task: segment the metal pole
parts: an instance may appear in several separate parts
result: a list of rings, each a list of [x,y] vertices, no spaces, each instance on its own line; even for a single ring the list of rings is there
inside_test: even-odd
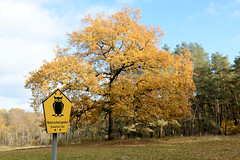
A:
[[[52,160],[57,160],[57,133],[53,133],[52,147]]]

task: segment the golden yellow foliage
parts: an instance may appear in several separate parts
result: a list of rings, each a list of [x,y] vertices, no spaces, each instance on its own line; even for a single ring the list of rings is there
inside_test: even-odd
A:
[[[6,128],[5,123],[2,117],[0,115],[0,133]]]
[[[186,54],[178,55],[173,55],[169,52],[164,51],[159,49],[160,38],[164,33],[157,27],[147,26],[139,23],[140,18],[140,10],[134,10],[126,7],[112,15],[108,16],[99,13],[94,20],[90,15],[81,20],[84,27],[69,34],[68,46],[64,48],[58,46],[56,50],[56,56],[52,62],[44,62],[40,69],[32,72],[26,81],[26,88],[32,89],[32,107],[37,111],[42,98],[58,87],[60,87],[71,99],[74,103],[72,114],[78,122],[86,122],[93,123],[99,120],[100,116],[108,115],[110,122],[112,117],[122,117],[126,122],[134,120],[136,122],[150,122],[160,118],[167,119],[180,119],[184,116],[190,116],[190,103],[189,99],[193,96],[194,88],[193,77],[193,68],[190,59],[191,54],[187,48],[183,51]]]
[[[235,134],[239,135],[240,133],[240,124],[236,125],[235,124],[235,120],[228,120],[230,121],[225,122],[227,121],[222,121],[222,127],[221,125],[222,129],[222,133],[225,133],[226,130],[226,134],[229,135],[237,135]]]

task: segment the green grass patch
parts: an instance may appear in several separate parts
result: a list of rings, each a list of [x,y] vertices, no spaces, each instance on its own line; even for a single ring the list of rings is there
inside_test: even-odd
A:
[[[187,159],[200,160],[219,159],[223,159],[240,160],[240,136],[234,136],[230,137],[222,136],[215,137],[186,137],[170,138],[166,140],[158,139],[148,139],[140,140],[136,139],[124,140],[120,140],[101,142],[94,142],[84,143],[76,145],[58,146],[58,160],[102,160],[120,160],[124,159],[135,160],[147,160],[154,159],[158,160],[165,159],[178,160]],[[37,148],[35,149],[29,149],[10,151],[4,151],[0,152],[0,159],[8,160],[19,160],[23,159],[36,160],[42,160],[51,159],[51,148]]]

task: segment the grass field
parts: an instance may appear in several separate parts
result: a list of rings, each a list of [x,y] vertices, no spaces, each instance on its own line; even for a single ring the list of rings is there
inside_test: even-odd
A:
[[[231,137],[223,136],[211,136],[209,137],[180,137],[176,138],[154,139],[149,139],[139,140],[135,139],[125,140],[120,140],[100,142],[92,142],[84,143],[76,145],[58,146],[58,160],[98,160],[116,160],[126,159],[133,160],[148,160],[152,159],[161,160],[159,159],[180,160],[191,159],[195,160],[199,159],[226,160],[240,160],[240,136],[229,136]],[[51,159],[51,148],[37,148],[33,149],[21,149],[9,151],[0,151],[0,159],[9,160],[44,160]]]

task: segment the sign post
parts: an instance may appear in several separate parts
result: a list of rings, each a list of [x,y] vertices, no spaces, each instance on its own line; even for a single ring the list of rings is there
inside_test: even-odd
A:
[[[52,160],[57,160],[57,133],[64,133],[68,132],[68,128],[70,115],[72,103],[67,96],[63,94],[63,93],[60,89],[56,89],[53,93],[51,93],[48,97],[43,100],[43,107],[45,120],[46,128],[47,133],[53,133],[52,146]]]
[[[52,160],[57,160],[57,133],[53,133],[52,142]]]

